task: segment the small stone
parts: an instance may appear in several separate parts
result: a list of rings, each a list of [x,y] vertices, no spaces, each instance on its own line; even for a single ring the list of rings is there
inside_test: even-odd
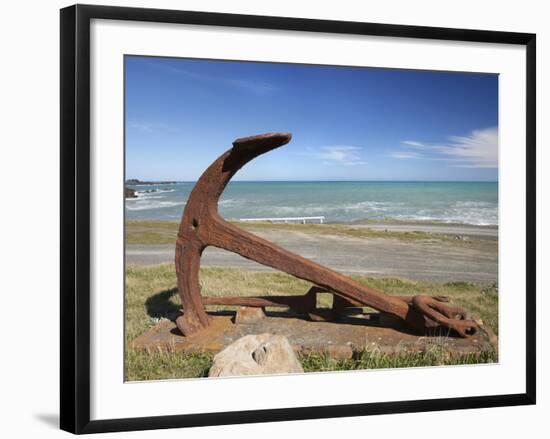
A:
[[[267,333],[256,335],[247,335],[237,340],[228,346],[214,357],[213,364],[209,372],[209,377],[276,374],[303,373],[303,369],[286,337]]]
[[[249,307],[241,306],[235,316],[235,324],[247,324],[254,323],[264,318],[265,318],[265,314],[262,308]]]

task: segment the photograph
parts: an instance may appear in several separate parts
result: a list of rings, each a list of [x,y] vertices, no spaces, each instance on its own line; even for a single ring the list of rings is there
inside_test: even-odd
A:
[[[499,127],[499,74],[284,63],[124,55],[124,118],[125,292],[125,381],[205,378],[422,367],[446,367],[498,363]]]
[[[51,439],[69,435],[148,438],[329,439],[358,434],[391,439],[425,439],[430,433],[445,439],[520,437],[529,431],[548,431],[550,380],[541,380],[550,338],[543,299],[550,286],[550,209],[549,147],[550,89],[544,83],[550,68],[550,36],[543,2],[462,1],[453,8],[439,1],[321,2],[222,0],[151,1],[105,0],[83,4],[32,1],[5,3],[3,26],[4,123],[3,248],[4,335],[2,437]]]

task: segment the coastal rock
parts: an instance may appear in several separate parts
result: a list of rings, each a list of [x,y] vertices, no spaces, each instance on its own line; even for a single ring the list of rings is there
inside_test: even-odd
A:
[[[126,187],[125,188],[125,198],[137,198],[136,191],[133,189]]]
[[[283,336],[266,333],[255,335],[247,335],[237,340],[216,355],[209,373],[209,377],[275,374],[302,373],[303,369],[296,356],[287,338]]]

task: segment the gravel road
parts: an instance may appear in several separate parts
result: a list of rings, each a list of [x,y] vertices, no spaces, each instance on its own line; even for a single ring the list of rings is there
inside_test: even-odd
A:
[[[440,233],[442,227],[446,233],[463,237],[468,236],[467,240],[443,241],[439,239],[407,241],[390,238],[359,238],[347,236],[322,234],[318,235],[296,231],[266,230],[254,233],[298,254],[341,272],[362,274],[380,277],[401,277],[414,280],[496,282],[498,277],[498,245],[496,228],[480,228],[438,225],[423,226],[407,225],[392,225],[384,224],[379,227],[390,230],[419,230]],[[172,262],[174,258],[174,245],[143,245],[133,244],[126,247],[126,263],[145,265]],[[250,270],[270,270],[270,269],[232,253],[217,248],[209,247],[204,252],[201,262],[202,266],[215,266],[232,267]]]

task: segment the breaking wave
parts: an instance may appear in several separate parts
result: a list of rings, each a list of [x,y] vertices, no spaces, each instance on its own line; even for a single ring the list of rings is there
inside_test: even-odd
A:
[[[218,204],[220,213],[224,217],[230,219],[271,217],[325,216],[326,222],[345,222],[368,219],[392,219],[415,221],[433,221],[479,225],[498,225],[498,183],[397,183],[363,182],[249,182],[244,183],[230,183]],[[193,186],[191,182],[149,192],[141,188],[136,192],[137,198],[126,200],[127,217],[131,219],[179,219]]]
[[[126,203],[126,209],[132,211],[163,209],[178,206],[183,206],[187,203],[183,202],[171,201],[159,201],[149,198],[145,200],[131,199],[135,202]]]

